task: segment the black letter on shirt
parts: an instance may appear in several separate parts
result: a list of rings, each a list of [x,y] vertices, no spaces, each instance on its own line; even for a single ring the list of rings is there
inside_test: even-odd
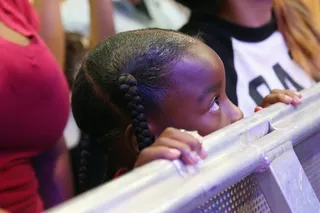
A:
[[[277,76],[284,87],[286,89],[293,89],[289,87],[286,81],[288,81],[294,86],[297,91],[299,91],[303,89],[303,87],[301,86],[293,80],[283,68],[277,62],[277,64],[273,66],[273,68]]]
[[[256,103],[258,105],[260,105],[261,104],[264,97],[258,92],[258,87],[264,84],[269,90],[270,92],[271,90],[265,79],[261,76],[260,76],[256,78],[249,83],[249,93],[252,98]]]

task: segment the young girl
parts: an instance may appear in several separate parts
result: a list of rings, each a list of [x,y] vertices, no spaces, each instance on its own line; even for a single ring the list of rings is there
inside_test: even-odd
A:
[[[157,29],[149,29],[121,33],[104,41],[90,52],[83,64],[76,78],[72,96],[72,106],[75,119],[80,129],[89,135],[88,142],[82,142],[81,163],[79,179],[83,191],[98,185],[124,172],[121,168],[132,169],[159,158],[172,160],[180,158],[187,164],[197,164],[197,159],[192,153],[197,153],[202,158],[206,158],[206,153],[202,150],[201,143],[195,138],[176,129],[197,130],[202,137],[237,121],[243,117],[242,113],[227,97],[225,91],[225,79],[223,63],[214,51],[199,40],[177,32]],[[267,96],[263,103],[262,108],[276,102],[299,104],[299,95],[291,91],[274,91],[271,95]]]

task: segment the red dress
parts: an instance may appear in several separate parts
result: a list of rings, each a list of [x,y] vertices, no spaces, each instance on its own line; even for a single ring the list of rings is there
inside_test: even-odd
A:
[[[38,20],[33,9],[28,0],[0,0],[0,20],[10,28],[30,38],[30,43],[26,46],[22,46],[3,39],[0,35],[0,149],[0,208],[3,208],[13,213],[38,213],[43,211],[43,203],[38,191],[38,182],[33,168],[31,162],[32,158],[54,147],[59,138],[61,137],[68,118],[69,108],[69,92],[66,80],[56,61],[42,40],[37,33],[38,27]]]

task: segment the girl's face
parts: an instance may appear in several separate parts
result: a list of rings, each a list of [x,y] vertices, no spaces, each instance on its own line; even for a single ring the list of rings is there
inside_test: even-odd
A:
[[[179,61],[173,69],[169,76],[170,78],[168,92],[165,96],[161,104],[149,112],[147,116],[149,129],[155,137],[159,136],[167,127],[172,127],[192,131],[197,130],[200,135],[204,136],[222,128],[242,118],[243,114],[238,107],[231,103],[225,92],[225,76],[223,63],[216,53],[206,45],[199,41],[197,41],[196,45],[190,49],[191,54]],[[129,125],[126,131],[125,137],[119,140],[119,155],[117,158],[121,165],[131,166],[139,153],[136,140],[131,125]]]
[[[200,135],[204,136],[222,128],[242,118],[243,114],[238,107],[231,102],[226,95],[225,90],[225,76],[223,63],[219,57],[211,48],[199,41],[191,50],[192,56],[183,58],[174,68],[171,77],[170,75],[171,83],[168,93],[164,99],[161,109],[161,114],[154,113],[149,119],[150,129],[156,137],[167,127],[172,127],[179,128],[191,131],[197,130]]]

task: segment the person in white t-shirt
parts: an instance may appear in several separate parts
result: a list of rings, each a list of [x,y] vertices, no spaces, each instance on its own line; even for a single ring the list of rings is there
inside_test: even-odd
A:
[[[278,89],[289,89],[300,90],[311,87],[316,81],[320,80],[320,47],[319,43],[320,33],[320,19],[319,15],[320,5],[318,0],[310,0],[306,1],[298,0],[240,0],[179,0],[179,2],[190,8],[192,12],[190,20],[180,31],[193,35],[201,33],[205,43],[215,50],[224,62],[226,73],[226,88],[227,94],[233,103],[239,106],[246,116],[251,115],[254,109],[271,90]]]

